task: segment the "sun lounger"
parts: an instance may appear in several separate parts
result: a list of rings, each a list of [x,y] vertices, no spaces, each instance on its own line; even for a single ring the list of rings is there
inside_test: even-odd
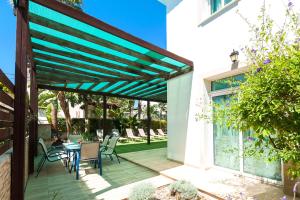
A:
[[[128,138],[131,139],[135,140],[139,140],[142,138],[135,136],[134,135],[132,129],[126,129],[126,133]]]
[[[147,135],[144,131],[144,129],[138,129],[139,135],[144,138],[147,138]],[[152,137],[151,134],[150,137]]]
[[[165,136],[167,135],[163,132],[163,130],[162,129],[157,129],[158,135]]]

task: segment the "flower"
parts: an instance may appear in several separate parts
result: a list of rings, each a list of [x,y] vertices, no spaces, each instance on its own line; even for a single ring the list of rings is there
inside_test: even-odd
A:
[[[271,63],[271,60],[269,58],[267,59],[262,63],[266,65],[267,64]]]
[[[289,8],[293,7],[293,2],[291,1],[289,1],[288,6]]]
[[[257,68],[256,71],[257,73],[263,70],[262,69],[261,67]]]
[[[256,49],[252,49],[251,52],[255,54],[257,51]]]
[[[249,136],[247,139],[249,141],[254,141],[256,139],[254,138]]]
[[[232,200],[232,199],[231,195],[227,195],[226,198],[226,200]]]
[[[285,195],[282,199],[281,197],[281,200],[287,200],[287,197]]]
[[[296,193],[297,191],[297,187],[299,183],[300,185],[300,181],[298,182],[296,182],[293,188],[293,193]]]

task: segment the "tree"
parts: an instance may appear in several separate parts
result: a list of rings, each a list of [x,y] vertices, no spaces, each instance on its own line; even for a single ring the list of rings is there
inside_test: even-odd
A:
[[[43,108],[50,109],[51,114],[50,112],[51,125],[52,129],[57,132],[58,130],[58,122],[57,118],[58,112],[58,101],[56,93],[52,91],[46,90],[40,90],[38,96],[38,106]]]
[[[246,20],[250,27],[253,34],[250,45],[245,47],[243,51],[247,57],[250,68],[248,73],[246,73],[246,81],[240,85],[240,88],[237,93],[233,95],[232,99],[226,106],[221,108],[215,107],[217,109],[215,119],[226,118],[226,122],[228,126],[244,131],[251,130],[254,132],[253,137],[253,149],[257,152],[264,152],[265,147],[271,150],[268,153],[268,158],[272,160],[280,158],[285,162],[291,162],[295,164],[288,170],[293,177],[300,177],[300,74],[300,31],[298,15],[292,9],[293,3],[289,2],[288,8],[286,12],[285,20],[283,26],[275,26],[275,22],[270,18],[264,6],[261,10],[261,14],[258,18],[259,24],[255,25],[251,24]]]
[[[82,0],[56,0],[58,1],[74,8],[81,10],[82,2]]]

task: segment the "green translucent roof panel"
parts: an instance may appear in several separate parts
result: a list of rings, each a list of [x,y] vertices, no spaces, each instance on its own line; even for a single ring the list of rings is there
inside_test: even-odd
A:
[[[94,83],[83,83],[80,87],[79,89],[86,90],[91,87]]]
[[[72,89],[72,91],[80,91],[125,97],[139,99],[149,97],[148,99],[160,101],[166,101],[166,84],[168,79],[187,73],[193,70],[193,63],[187,60],[133,36],[83,13],[67,6],[56,1],[29,0],[29,20],[30,38],[33,55],[33,60],[36,64],[37,68],[37,80],[39,87],[44,88],[54,87],[57,89]]]
[[[112,85],[104,90],[102,91],[104,92],[108,92],[121,85],[127,82],[125,81],[120,81]]]
[[[75,89],[79,84],[80,83],[69,83],[71,84],[67,84],[67,88]]]
[[[92,87],[92,91],[98,91],[99,90],[108,84],[110,83],[108,82],[104,82],[100,83],[93,88]]]

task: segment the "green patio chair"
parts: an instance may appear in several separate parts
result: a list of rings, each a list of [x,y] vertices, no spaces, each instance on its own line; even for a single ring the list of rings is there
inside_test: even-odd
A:
[[[112,158],[112,155],[115,155],[119,163],[120,163],[116,150],[115,150],[117,142],[119,138],[120,137],[112,136],[109,141],[109,144],[108,144],[106,149],[105,150],[101,152],[101,155],[109,156],[112,159],[110,160],[114,160]]]
[[[37,178],[42,168],[46,161],[51,162],[59,161],[65,158],[67,158],[67,154],[63,151],[58,150],[54,148],[54,149],[52,148],[48,150],[45,144],[43,139],[41,138],[39,138],[39,143],[41,146],[43,153],[42,157],[39,163],[37,168],[37,172],[36,176]]]
[[[106,135],[101,145],[100,146],[100,151],[102,152],[106,149],[109,142],[110,136],[111,135]]]

